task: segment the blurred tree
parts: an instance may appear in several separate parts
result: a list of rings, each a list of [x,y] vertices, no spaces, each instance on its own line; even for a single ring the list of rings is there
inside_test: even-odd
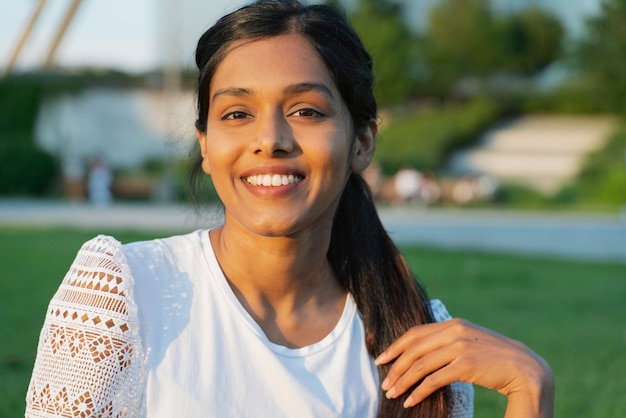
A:
[[[375,91],[377,98],[382,105],[387,105],[401,102],[411,97],[415,90],[419,76],[418,41],[416,36],[411,33],[402,20],[400,6],[387,0],[361,0],[356,9],[349,17],[352,24],[361,37],[365,45],[374,58],[374,72],[376,79]]]
[[[543,69],[559,57],[564,33],[561,23],[555,16],[535,7],[530,7],[516,14],[511,15],[505,18],[502,23],[504,27],[501,31],[505,34],[504,43],[504,48],[501,65],[505,69],[520,74],[531,75]]]
[[[0,195],[19,195],[40,196],[50,192],[58,173],[58,166],[52,156],[38,149],[34,142],[33,131],[36,115],[43,92],[42,82],[27,77],[12,76],[0,79]]]
[[[432,70],[432,82],[444,90],[455,81],[463,77],[483,77],[494,68],[500,48],[497,41],[501,38],[499,28],[495,23],[487,0],[445,0],[434,7],[430,16],[427,34],[429,49],[429,59]]]
[[[484,81],[491,73],[513,73],[517,75],[533,75],[558,57],[563,34],[563,29],[560,22],[550,14],[537,8],[527,8],[518,13],[505,15],[493,14],[488,0],[444,0],[432,9],[427,32],[429,61],[432,75],[431,82],[444,92],[457,81],[468,78]]]
[[[626,58],[626,0],[606,0],[602,6],[602,13],[596,17],[588,20],[587,35],[580,43],[576,53],[583,75],[590,84],[593,92],[604,100],[607,110],[616,112],[626,115]]]

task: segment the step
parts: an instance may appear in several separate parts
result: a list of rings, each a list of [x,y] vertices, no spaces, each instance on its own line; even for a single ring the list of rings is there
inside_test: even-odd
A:
[[[505,183],[519,184],[544,193],[554,193],[574,179],[580,173],[589,154],[605,145],[616,126],[616,121],[612,117],[596,116],[559,116],[529,115],[486,132],[482,141],[477,147],[455,153],[450,159],[447,170],[454,175],[475,174],[480,173],[490,175]]]
[[[453,163],[455,167],[465,172],[480,172],[498,177],[503,176],[514,176],[518,177],[525,176],[547,176],[570,177],[577,175],[582,167],[584,160],[584,155],[574,154],[543,153],[537,152],[514,152],[498,151],[487,149],[476,149],[455,155]]]

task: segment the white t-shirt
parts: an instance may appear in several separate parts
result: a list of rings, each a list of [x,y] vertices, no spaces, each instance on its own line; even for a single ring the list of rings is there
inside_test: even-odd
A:
[[[142,341],[147,353],[146,398],[149,417],[333,417],[337,416],[356,417],[375,416],[379,398],[378,373],[365,347],[363,326],[352,298],[347,298],[343,313],[334,330],[319,342],[302,348],[292,349],[272,343],[236,298],[225,278],[214,255],[207,230],[189,235],[145,243],[126,245],[125,250],[135,281],[135,292],[138,309]]]
[[[292,349],[272,343],[240,303],[229,286],[215,257],[207,229],[185,235],[124,245],[108,237],[98,237],[84,245],[50,305],[40,340],[37,359],[28,394],[26,415],[34,417],[55,416],[54,411],[105,412],[104,416],[205,417],[375,417],[381,394],[377,369],[365,346],[363,323],[352,297],[347,297],[343,313],[332,332],[319,342],[302,348]],[[453,384],[452,418],[470,417],[473,409],[471,384]],[[441,302],[430,303],[437,320],[450,319]]]

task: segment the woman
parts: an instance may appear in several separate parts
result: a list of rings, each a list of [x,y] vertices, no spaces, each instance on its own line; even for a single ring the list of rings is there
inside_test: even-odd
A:
[[[27,416],[74,416],[367,417],[460,417],[472,414],[471,383],[495,389],[508,396],[507,417],[549,417],[552,412],[552,377],[546,362],[521,344],[462,320],[450,320],[440,302],[429,302],[380,223],[370,195],[360,175],[370,162],[377,132],[375,100],[372,91],[371,60],[355,33],[338,13],[326,6],[303,6],[295,0],[257,2],[222,18],[200,38],[195,56],[199,68],[197,128],[199,151],[192,181],[195,187],[205,173],[210,175],[224,206],[224,223],[218,228],[165,239],[124,245],[102,235],[84,245],[50,305],[27,398]]]

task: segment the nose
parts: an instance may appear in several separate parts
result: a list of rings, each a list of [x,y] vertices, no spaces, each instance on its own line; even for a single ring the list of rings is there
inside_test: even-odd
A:
[[[250,145],[254,153],[275,157],[292,153],[295,147],[294,142],[293,131],[282,112],[278,111],[265,113],[267,114],[258,119],[258,128],[255,134],[255,138],[251,141]]]

